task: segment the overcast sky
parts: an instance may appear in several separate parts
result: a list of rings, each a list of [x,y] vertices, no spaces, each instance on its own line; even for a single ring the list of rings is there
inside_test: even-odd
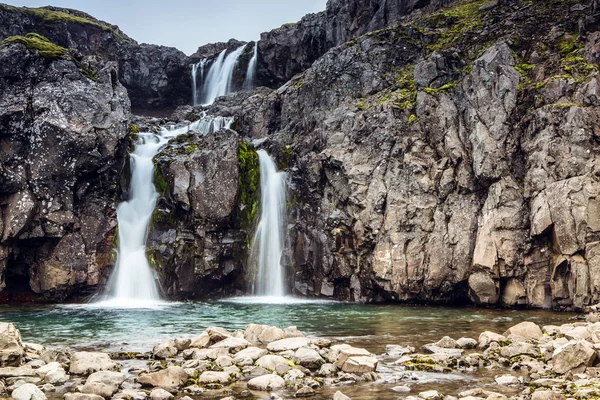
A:
[[[141,43],[157,44],[175,47],[189,55],[202,45],[214,42],[226,41],[232,38],[246,41],[257,40],[261,32],[268,31],[285,23],[295,22],[308,13],[323,11],[327,0],[174,0],[168,1],[146,0],[1,0],[0,1],[17,6],[37,7],[50,5],[77,9],[88,13],[101,20],[117,25],[129,36]]]

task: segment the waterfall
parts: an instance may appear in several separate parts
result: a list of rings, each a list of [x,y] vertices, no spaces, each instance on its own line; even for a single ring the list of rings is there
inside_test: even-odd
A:
[[[256,271],[253,291],[254,295],[262,296],[281,297],[285,295],[284,284],[284,271],[280,261],[284,246],[284,231],[286,200],[286,186],[285,181],[286,173],[277,171],[274,161],[264,150],[258,150],[260,169],[261,191],[260,217],[253,243],[252,261],[255,265]]]
[[[226,56],[227,49],[222,51],[210,68],[203,86],[203,105],[209,105],[213,103],[217,97],[223,96],[232,92],[232,86],[233,74],[239,58],[247,45],[243,45]]]
[[[204,74],[205,68],[208,62],[208,59],[202,59],[197,63],[192,65],[192,69],[193,101],[193,106],[198,106],[198,84],[202,87],[204,80]],[[200,79],[198,83],[197,79],[197,73],[199,68],[200,70]]]
[[[244,90],[250,90],[254,89],[256,85],[255,82],[257,62],[258,50],[258,42],[255,42],[254,48],[253,55],[248,65],[246,76],[244,83]]]
[[[199,132],[205,134],[216,132],[223,128],[229,128],[234,118],[210,117],[204,114],[201,119],[187,126],[175,129],[162,129],[159,134],[149,133],[140,133],[134,151],[130,155],[131,176],[130,187],[130,199],[120,204],[117,210],[118,229],[118,249],[116,266],[108,281],[107,290],[100,303],[102,305],[117,307],[147,307],[161,302],[155,277],[146,257],[146,240],[149,223],[155,207],[158,194],[153,184],[154,176],[153,157],[167,144],[170,139],[189,132]]]

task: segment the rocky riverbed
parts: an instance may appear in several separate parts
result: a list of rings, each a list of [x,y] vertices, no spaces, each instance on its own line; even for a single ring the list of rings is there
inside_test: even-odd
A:
[[[367,350],[329,339],[306,336],[295,327],[281,328],[265,325],[250,324],[243,330],[230,331],[219,327],[209,327],[196,338],[172,339],[157,344],[146,352],[116,352],[76,351],[23,342],[19,330],[12,323],[0,322],[0,396],[22,400],[60,399],[75,400],[128,399],[145,400],[208,398],[212,399],[295,398],[304,397],[320,399],[372,398],[445,399],[467,399],[471,400],[595,398],[600,394],[600,327],[597,314],[591,313],[585,322],[540,326],[532,322],[522,322],[501,333],[484,331],[476,338],[452,338],[447,336],[417,349],[408,343],[392,343],[385,345],[385,354],[373,354]]]

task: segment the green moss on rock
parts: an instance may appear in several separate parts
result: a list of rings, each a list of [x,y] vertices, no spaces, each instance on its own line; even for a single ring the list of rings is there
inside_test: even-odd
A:
[[[240,228],[247,232],[247,244],[250,245],[250,236],[257,219],[259,206],[260,188],[260,171],[258,155],[254,149],[246,142],[241,142],[238,151],[238,165],[239,169],[238,188],[238,202],[240,209],[237,220]]]
[[[0,43],[0,45],[11,43],[19,43],[25,45],[28,51],[32,53],[37,53],[42,57],[49,59],[66,59],[69,54],[69,50],[63,47],[57,45],[49,41],[46,37],[33,33],[29,33],[24,36],[12,36],[5,39]]]

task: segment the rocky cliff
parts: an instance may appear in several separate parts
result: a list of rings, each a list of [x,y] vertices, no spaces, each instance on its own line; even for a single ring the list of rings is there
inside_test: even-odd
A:
[[[117,66],[113,63],[97,63],[94,58],[82,58],[38,35],[29,34],[25,37],[12,37],[0,45],[0,261],[0,288],[3,299],[28,301],[34,298],[57,300],[64,299],[75,291],[82,292],[97,285],[105,269],[111,265],[112,245],[116,227],[115,208],[121,171],[126,158],[130,114],[130,104],[126,91],[117,80]]]
[[[408,22],[373,32],[330,50],[308,70],[277,90],[242,94],[218,101],[212,109],[239,116],[240,130],[254,137],[268,137],[267,146],[291,172],[291,247],[287,256],[289,283],[297,293],[359,301],[470,302],[487,305],[574,308],[599,301],[597,251],[600,226],[597,222],[598,104],[598,8],[595,2],[561,1],[541,2],[495,1],[459,2],[432,13],[424,13]]]

